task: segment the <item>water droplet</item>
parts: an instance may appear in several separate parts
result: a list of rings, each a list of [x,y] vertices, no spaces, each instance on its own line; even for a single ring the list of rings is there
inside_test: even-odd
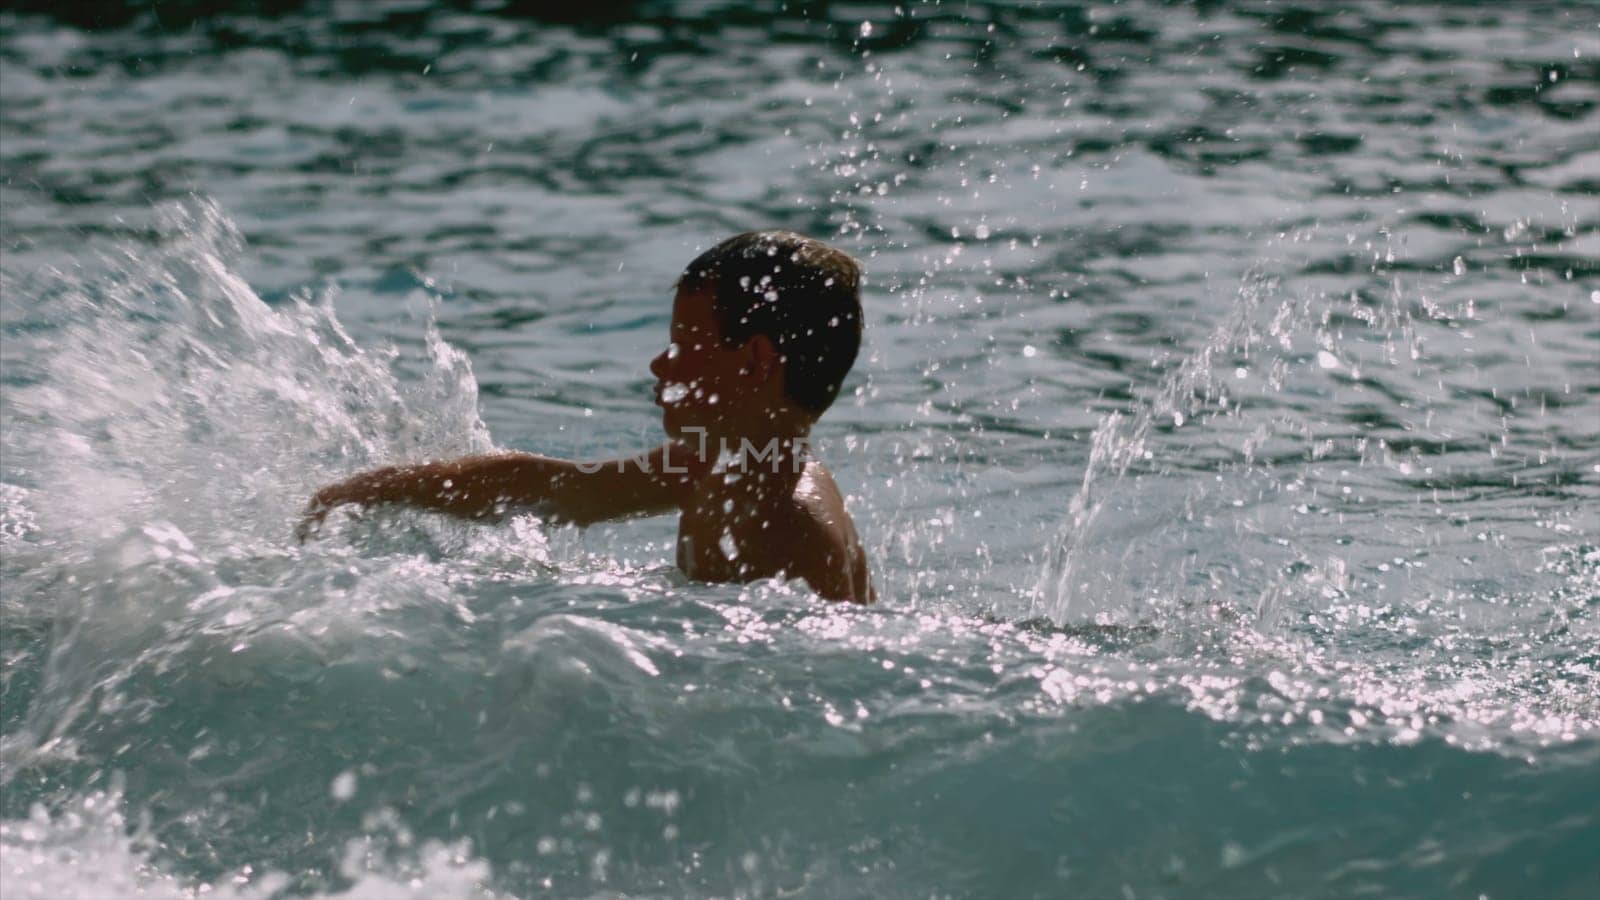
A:
[[[977,240],[987,240],[991,234],[990,228],[985,224],[980,224],[976,226],[974,234]]]
[[[1025,345],[1022,349],[1022,355],[1026,358],[1032,358],[1036,356],[1038,351],[1036,347],[1032,345]]]
[[[872,34],[873,26],[870,21],[863,21],[860,26],[860,37],[868,37]]]
[[[1455,275],[1460,276],[1465,274],[1466,270],[1466,264],[1462,256],[1456,256],[1453,261],[1453,271]]]
[[[662,396],[662,402],[668,404],[675,404],[682,401],[688,395],[688,386],[681,384],[674,383],[668,385],[663,389]]]
[[[717,543],[724,556],[731,561],[737,559],[739,554],[738,548],[730,531],[725,530]]]
[[[1319,366],[1323,369],[1331,370],[1340,368],[1340,362],[1335,355],[1328,351],[1323,350],[1318,352],[1317,359]]]
[[[357,786],[357,777],[353,771],[346,770],[334,778],[330,786],[330,791],[334,799],[341,802],[351,799],[355,794]]]

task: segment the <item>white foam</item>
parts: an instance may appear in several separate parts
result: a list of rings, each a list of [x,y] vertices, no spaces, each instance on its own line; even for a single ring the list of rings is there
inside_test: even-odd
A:
[[[291,881],[286,874],[248,867],[213,882],[192,881],[166,871],[159,862],[160,849],[141,824],[128,822],[121,795],[114,790],[79,796],[53,813],[36,804],[27,819],[0,821],[0,877],[6,900],[121,900],[134,896],[164,900],[192,900],[201,897],[223,900],[264,900],[275,895]],[[491,872],[488,863],[472,855],[466,843],[425,842],[402,862],[393,863],[375,847],[388,850],[411,843],[404,834],[391,841],[386,834],[348,842],[340,873],[352,883],[348,889],[311,895],[349,900],[393,900],[397,898],[494,898],[502,896],[489,886]]]

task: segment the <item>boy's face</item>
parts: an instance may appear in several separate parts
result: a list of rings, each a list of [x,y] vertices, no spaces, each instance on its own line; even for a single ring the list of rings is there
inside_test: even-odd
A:
[[[683,439],[686,428],[697,428],[714,435],[735,433],[755,402],[765,381],[754,362],[753,340],[740,347],[725,347],[709,289],[691,291],[680,287],[673,302],[669,347],[652,361],[649,369],[657,377],[656,403],[663,408],[663,426],[670,437]]]

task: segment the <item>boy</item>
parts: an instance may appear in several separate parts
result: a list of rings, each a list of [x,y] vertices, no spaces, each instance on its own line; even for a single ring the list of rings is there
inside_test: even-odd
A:
[[[578,462],[510,452],[374,470],[322,489],[311,499],[300,532],[307,535],[336,505],[397,503],[474,519],[522,510],[582,526],[598,521],[679,510],[677,564],[691,579],[737,583],[768,577],[802,578],[823,598],[869,603],[876,599],[859,539],[829,471],[811,455],[806,436],[820,415],[833,402],[858,352],[863,325],[857,262],[837,249],[788,231],[744,233],[723,242],[692,261],[677,283],[668,348],[650,363],[668,442],[638,456],[606,461]]]

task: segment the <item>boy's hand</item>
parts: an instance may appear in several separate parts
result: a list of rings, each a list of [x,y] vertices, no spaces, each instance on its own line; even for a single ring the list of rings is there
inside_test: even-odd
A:
[[[303,515],[296,527],[294,532],[297,543],[304,544],[319,533],[326,514],[325,510],[312,510],[308,509]]]
[[[295,538],[302,545],[319,534],[329,512],[340,505],[366,502],[359,492],[359,481],[363,476],[324,487],[315,493],[303,511],[295,530]]]
[[[329,492],[326,488],[311,499],[303,512],[300,520],[295,528],[295,535],[297,542],[303,545],[312,538],[318,535],[329,511],[333,508],[334,504],[330,503],[324,495]]]

